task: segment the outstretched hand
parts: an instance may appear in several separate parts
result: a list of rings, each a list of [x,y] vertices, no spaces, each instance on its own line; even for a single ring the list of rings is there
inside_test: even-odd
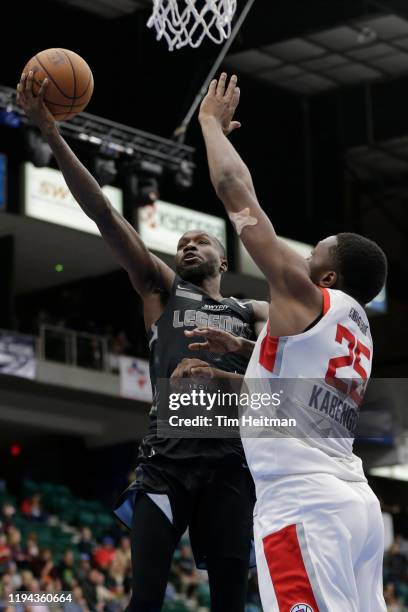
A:
[[[225,135],[229,135],[233,131],[241,127],[241,123],[233,119],[237,107],[239,103],[240,95],[240,90],[237,86],[237,75],[232,75],[229,81],[228,87],[226,87],[227,79],[227,75],[224,71],[218,80],[214,79],[210,84],[208,92],[202,102],[199,113],[199,119],[200,121],[208,117],[213,117],[219,122]]]
[[[207,350],[220,355],[232,352],[239,352],[241,347],[241,339],[226,331],[209,327],[198,327],[191,331],[185,330],[185,335],[189,337],[201,336],[206,340],[203,342],[193,342],[188,347],[191,351]]]
[[[32,70],[25,74],[24,72],[17,87],[17,102],[21,107],[29,119],[40,128],[50,125],[55,124],[55,119],[48,109],[44,101],[45,94],[49,83],[49,79],[45,78],[42,83],[38,95],[34,95],[33,87],[34,79],[34,71]]]

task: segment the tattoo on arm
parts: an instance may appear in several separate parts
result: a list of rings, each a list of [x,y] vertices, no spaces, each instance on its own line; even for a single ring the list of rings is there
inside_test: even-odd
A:
[[[250,212],[250,208],[248,207],[236,213],[230,213],[229,217],[231,221],[234,226],[239,237],[246,226],[254,226],[258,224],[258,220],[254,217],[251,217]]]

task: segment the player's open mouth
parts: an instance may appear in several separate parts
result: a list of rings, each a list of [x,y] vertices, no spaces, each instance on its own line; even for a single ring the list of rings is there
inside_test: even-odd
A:
[[[185,263],[193,263],[199,261],[201,261],[200,257],[199,257],[193,253],[188,253],[183,257],[182,262]]]

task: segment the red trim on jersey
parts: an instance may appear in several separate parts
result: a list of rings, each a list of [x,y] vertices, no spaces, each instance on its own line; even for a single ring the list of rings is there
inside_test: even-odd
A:
[[[297,538],[296,525],[291,525],[263,538],[264,551],[280,612],[289,612],[296,603],[308,604],[315,612],[319,611],[307,573],[304,563],[300,546]]]
[[[330,308],[330,294],[328,290],[324,288],[321,288],[321,290],[323,297],[323,310],[322,314],[323,316],[326,315],[326,314]]]
[[[259,362],[267,371],[274,372],[275,363],[279,344],[279,337],[269,336],[270,323],[268,319],[266,334],[262,341],[260,351]]]

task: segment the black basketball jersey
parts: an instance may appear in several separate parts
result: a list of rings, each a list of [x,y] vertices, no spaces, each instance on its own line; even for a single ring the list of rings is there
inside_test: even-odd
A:
[[[221,370],[245,374],[249,359],[234,353],[219,355],[206,350],[192,351],[187,347],[191,342],[200,341],[198,337],[193,339],[185,336],[184,331],[204,326],[218,328],[250,340],[256,341],[253,306],[249,300],[238,300],[234,298],[224,298],[219,301],[211,298],[197,286],[176,276],[164,311],[148,332],[150,352],[150,372],[154,402],[157,401],[157,383],[159,379],[169,378],[180,362],[185,358],[198,358]],[[150,425],[149,430],[140,447],[139,460],[143,460],[158,454],[175,459],[212,456],[217,457],[232,453],[238,453],[243,456],[243,451],[240,441],[236,439],[196,439],[192,438],[174,439],[157,437],[157,408],[154,403],[150,415]]]

